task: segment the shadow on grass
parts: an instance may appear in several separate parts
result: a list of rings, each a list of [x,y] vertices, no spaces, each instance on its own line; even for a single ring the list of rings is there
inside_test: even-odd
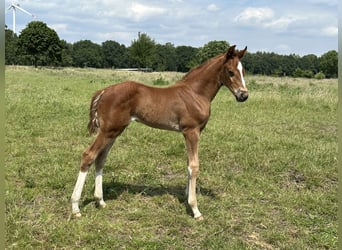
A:
[[[168,185],[167,186],[161,185],[157,186],[145,185],[140,185],[130,184],[119,182],[110,182],[108,183],[103,183],[103,192],[105,201],[112,200],[116,200],[122,193],[139,194],[152,197],[157,196],[161,196],[165,194],[171,195],[178,199],[178,201],[184,205],[188,214],[192,216],[192,212],[190,208],[187,203],[187,197],[185,191],[185,186],[176,185],[178,186]],[[207,196],[211,198],[215,198],[216,196],[212,190],[202,187],[201,187],[196,191],[202,195]],[[94,199],[87,199],[83,202],[83,206],[87,206],[90,203],[94,202]]]

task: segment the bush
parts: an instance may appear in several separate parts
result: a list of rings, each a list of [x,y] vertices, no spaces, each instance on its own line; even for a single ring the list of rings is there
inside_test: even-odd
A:
[[[303,73],[303,77],[308,78],[313,78],[314,76],[313,72],[310,70],[304,70]]]
[[[326,77],[324,73],[320,71],[321,72],[319,72],[316,74],[315,74],[314,78],[319,80],[327,78]]]
[[[153,85],[165,86],[170,84],[169,81],[165,80],[163,77],[159,77],[158,79],[153,80]]]
[[[303,70],[299,68],[295,68],[297,69],[293,72],[293,76],[296,77],[302,77],[303,75]]]

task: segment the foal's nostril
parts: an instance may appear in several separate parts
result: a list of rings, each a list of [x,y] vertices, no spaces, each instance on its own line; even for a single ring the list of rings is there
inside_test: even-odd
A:
[[[242,102],[248,99],[248,92],[239,92],[241,93],[237,96],[237,100],[240,102]]]

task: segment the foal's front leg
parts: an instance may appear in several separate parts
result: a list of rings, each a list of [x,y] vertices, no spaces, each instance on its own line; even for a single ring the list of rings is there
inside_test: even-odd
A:
[[[192,130],[183,131],[184,138],[185,136],[188,159],[188,184],[187,189],[188,199],[188,203],[190,206],[194,215],[194,218],[199,220],[203,220],[203,217],[199,210],[197,206],[196,189],[196,179],[199,173],[198,147],[200,131],[196,129],[194,129]]]

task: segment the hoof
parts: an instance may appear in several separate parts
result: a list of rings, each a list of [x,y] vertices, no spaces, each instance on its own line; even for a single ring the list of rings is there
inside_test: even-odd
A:
[[[73,214],[75,218],[80,218],[82,216],[80,212],[76,212],[78,213]]]
[[[106,204],[103,200],[101,201],[96,202],[97,207],[100,208],[105,208],[106,206]]]
[[[197,221],[203,221],[204,219],[205,218],[201,215],[197,217],[195,217],[196,222]]]

